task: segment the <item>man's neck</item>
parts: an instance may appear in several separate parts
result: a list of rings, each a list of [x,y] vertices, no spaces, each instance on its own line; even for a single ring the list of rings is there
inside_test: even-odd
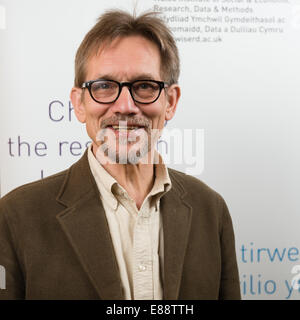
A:
[[[120,185],[126,190],[128,194],[135,202],[138,209],[141,207],[144,200],[151,190],[153,186],[154,182],[154,164],[138,164],[134,165],[126,164],[107,164],[103,165],[104,169],[113,177],[117,180]]]

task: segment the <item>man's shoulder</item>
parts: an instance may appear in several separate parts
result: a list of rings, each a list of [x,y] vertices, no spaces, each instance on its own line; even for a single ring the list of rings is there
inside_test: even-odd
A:
[[[187,187],[196,188],[198,191],[201,190],[205,192],[211,193],[215,193],[217,192],[210,187],[206,184],[206,183],[199,179],[194,176],[189,175],[183,172],[175,170],[175,169],[168,168],[169,173],[171,180],[175,180],[178,183],[182,185],[182,187]]]
[[[0,199],[0,207],[11,204],[18,205],[18,204],[23,205],[34,202],[37,203],[37,202],[48,201],[56,198],[66,176],[68,171],[68,169],[41,179],[31,182],[18,187],[8,193]]]
[[[181,192],[182,193],[187,194],[188,197],[195,199],[206,199],[207,201],[211,200],[216,201],[224,201],[221,195],[216,191],[201,180],[195,177],[174,169],[168,168],[169,173],[171,181],[176,183]]]

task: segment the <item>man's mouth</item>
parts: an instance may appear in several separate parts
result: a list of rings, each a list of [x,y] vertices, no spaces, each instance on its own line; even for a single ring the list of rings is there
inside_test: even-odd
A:
[[[120,117],[115,115],[109,118],[103,120],[100,127],[107,130],[108,129],[114,133],[117,137],[120,136],[126,137],[133,136],[131,137],[143,135],[145,132],[148,136],[149,135],[150,129],[150,124],[148,120],[143,118],[133,117],[128,118],[124,117]]]
[[[115,131],[123,131],[121,132],[128,131],[133,131],[141,129],[145,129],[145,127],[144,126],[134,125],[120,126],[122,125],[108,125],[107,128],[113,129]]]
[[[123,142],[130,143],[135,143],[139,141],[145,137],[148,133],[146,126],[135,124],[126,125],[122,124],[112,124],[106,126],[106,129],[110,130],[114,135],[117,140],[122,139]]]

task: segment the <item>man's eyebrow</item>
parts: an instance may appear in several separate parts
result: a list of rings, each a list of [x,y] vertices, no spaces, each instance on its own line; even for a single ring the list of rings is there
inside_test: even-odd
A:
[[[100,79],[113,80],[114,80],[114,76],[107,74],[99,74],[96,78],[96,80]]]
[[[148,73],[141,73],[143,74],[138,74],[130,77],[128,80],[128,81],[143,80],[157,80],[152,74]],[[120,81],[120,79],[118,76],[110,74],[101,74],[95,79],[102,79],[111,80]]]
[[[141,74],[134,76],[130,78],[130,81],[139,80],[155,80],[155,78],[152,74],[144,73],[142,74]]]

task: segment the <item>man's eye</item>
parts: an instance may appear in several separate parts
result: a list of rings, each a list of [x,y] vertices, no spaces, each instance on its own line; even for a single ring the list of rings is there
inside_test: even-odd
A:
[[[144,89],[150,88],[151,86],[147,83],[141,83],[140,85],[139,83],[139,88]]]
[[[111,84],[109,83],[99,83],[98,85],[97,83],[97,88],[100,89],[110,89],[111,88]]]
[[[96,82],[94,83],[93,84],[93,90],[110,90],[114,88],[114,83],[106,82]]]
[[[144,82],[136,84],[135,89],[138,90],[156,90],[156,86],[154,84],[147,82]]]

